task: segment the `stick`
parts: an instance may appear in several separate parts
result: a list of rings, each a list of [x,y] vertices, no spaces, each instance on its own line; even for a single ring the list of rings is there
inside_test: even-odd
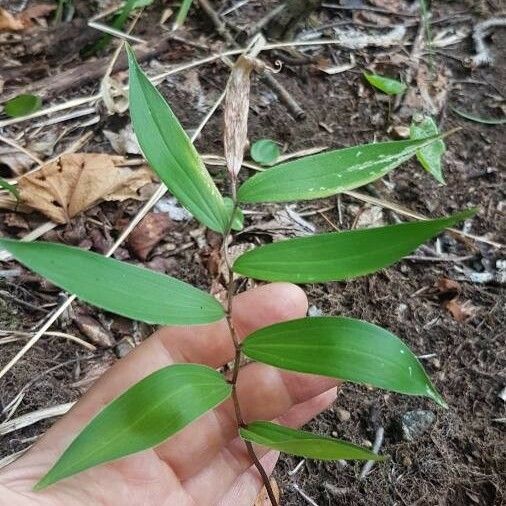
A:
[[[381,425],[376,432],[375,440],[373,446],[373,450],[372,448],[373,453],[378,454],[382,444],[384,436],[384,429]],[[360,479],[364,479],[370,472],[376,461],[371,460],[366,462],[364,466],[360,475]]]

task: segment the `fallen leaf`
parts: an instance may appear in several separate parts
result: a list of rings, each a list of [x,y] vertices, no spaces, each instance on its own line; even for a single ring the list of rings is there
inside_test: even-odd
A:
[[[4,30],[13,31],[20,31],[28,28],[33,25],[32,19],[40,17],[44,17],[56,9],[56,5],[44,4],[37,4],[29,7],[19,14],[14,15],[0,7],[0,31]]]
[[[464,322],[469,319],[475,316],[477,312],[478,308],[469,301],[461,301],[456,297],[444,303],[443,306],[452,316],[456,321],[460,322]]]
[[[146,260],[153,248],[162,240],[173,225],[172,221],[166,214],[150,212],[140,222],[129,235],[128,244],[132,252],[141,260]]]
[[[254,506],[271,506],[271,502],[268,496],[266,488],[263,486],[255,501]],[[274,478],[270,478],[269,482],[277,502],[279,504],[280,495],[280,491],[276,481]]]
[[[118,167],[115,163],[120,163],[122,159],[104,154],[88,153],[62,155],[55,161],[42,166],[39,170],[21,177],[18,184],[22,203],[41,212],[57,223],[66,223],[73,217],[102,200],[124,200],[128,198],[139,198],[138,189],[152,180],[152,173],[145,168],[134,170]]]
[[[437,288],[441,295],[451,294],[455,295],[460,293],[461,287],[457,281],[443,277],[439,279],[435,284],[436,288]]]
[[[249,108],[250,82],[250,74],[254,67],[254,60],[246,56],[240,56],[232,69],[228,84],[225,98],[224,113],[224,144],[225,156],[228,170],[234,180],[235,179],[242,165],[245,149],[247,145],[247,124]]]

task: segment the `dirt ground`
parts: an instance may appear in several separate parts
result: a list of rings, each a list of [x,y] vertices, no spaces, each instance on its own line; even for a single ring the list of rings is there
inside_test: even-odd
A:
[[[384,326],[405,340],[421,359],[451,408],[445,411],[425,400],[347,384],[341,388],[334,406],[308,425],[314,431],[371,446],[379,428],[385,429],[381,451],[391,459],[376,465],[367,477],[359,480],[362,465],[306,461],[295,475],[288,474],[301,459],[283,456],[274,474],[282,491],[282,505],[308,505],[297,486],[317,505],[499,505],[505,503],[505,400],[500,395],[506,386],[505,367],[504,257],[505,227],[505,125],[490,125],[468,120],[453,112],[456,108],[483,117],[505,117],[506,28],[497,28],[487,40],[496,61],[490,66],[474,67],[468,63],[475,51],[469,31],[480,21],[499,13],[500,1],[462,2],[431,2],[432,36],[463,34],[456,43],[423,52],[419,65],[427,64],[439,130],[462,129],[445,140],[444,173],[447,185],[440,185],[413,160],[392,172],[382,180],[359,191],[428,216],[442,216],[473,205],[479,208],[476,217],[466,224],[464,231],[479,239],[447,233],[389,269],[354,281],[305,286],[313,314],[354,316]],[[409,17],[383,12],[389,8],[410,7],[401,0],[376,0],[366,4],[374,10],[320,8],[296,30],[296,35],[328,25],[370,33],[385,33],[391,25],[407,24],[406,45],[351,50],[337,46],[319,47],[309,54],[318,59],[293,65],[293,53],[266,53],[266,61],[286,60],[277,78],[306,113],[305,119],[295,119],[269,87],[253,77],[249,130],[249,139],[269,138],[279,142],[287,153],[318,146],[335,148],[399,136],[413,111],[404,103],[390,114],[388,100],[363,83],[363,68],[405,79],[420,20],[415,9]],[[135,344],[149,335],[151,328],[77,303],[59,319],[53,329],[91,340],[79,322],[83,315],[94,319],[112,341],[91,351],[69,340],[53,336],[43,337],[0,382],[0,428],[13,400],[23,393],[13,417],[78,399],[96,377]],[[62,90],[46,83],[58,82],[61,72],[92,61],[79,53],[98,33],[85,27],[85,20],[105,6],[77,0],[73,19],[54,26],[50,15],[25,30],[7,34],[0,31],[0,101],[45,79],[44,106],[96,93],[105,65],[98,76]],[[12,358],[27,339],[12,331],[34,332],[64,298],[59,290],[10,260],[0,264],[0,368]],[[128,113],[111,115],[100,104],[92,115],[41,127],[36,119],[0,128],[0,135],[13,139],[45,159],[60,153],[87,132],[92,133],[81,151],[115,154],[103,130],[118,132],[128,124]],[[207,289],[211,289],[210,260],[216,240],[193,220],[173,221],[167,235],[142,263]],[[224,89],[228,74],[226,65],[215,63],[170,76],[159,87],[186,128],[195,128]],[[103,203],[47,233],[43,238],[104,252],[142,205],[136,200]],[[402,215],[344,195],[312,202],[300,202],[289,208],[321,232],[405,220]],[[153,73],[163,71],[170,64],[198,59],[226,46],[203,11],[192,8],[186,27],[144,66]],[[295,234],[300,227],[279,220],[285,205],[253,206],[237,243],[263,243]],[[26,448],[54,422],[54,417],[7,434],[0,439],[0,460]],[[48,219],[41,215],[5,210],[0,212],[1,235],[21,237]],[[222,112],[216,112],[195,144],[201,153],[222,155]],[[155,1],[142,15],[133,33],[147,40],[158,40],[160,14],[171,2]],[[412,442],[403,438],[402,417],[412,410],[430,410],[435,416],[432,425]],[[251,25],[272,8],[274,2],[252,1],[228,16],[237,27]],[[25,160],[12,160],[12,151],[0,151],[0,175],[7,178],[31,167]],[[357,66],[345,72],[329,76],[317,67],[347,63],[352,52]],[[122,245],[114,257],[139,262],[132,249]],[[220,186],[225,186],[225,174],[221,167],[209,166]],[[317,38],[333,38],[333,28],[323,28]],[[411,88],[419,86],[416,67],[411,73]],[[98,55],[110,60],[113,46]],[[233,2],[213,2],[228,7]]]

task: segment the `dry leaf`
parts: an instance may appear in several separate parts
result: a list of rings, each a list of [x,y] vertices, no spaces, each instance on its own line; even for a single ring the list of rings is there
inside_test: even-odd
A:
[[[17,31],[23,30],[32,26],[33,24],[31,20],[40,17],[46,16],[56,8],[56,5],[44,4],[38,4],[27,8],[21,14],[14,15],[2,8],[0,8],[0,30]]]
[[[144,166],[134,170],[124,167],[118,167],[119,177],[119,183],[112,192],[104,195],[103,200],[108,201],[123,201],[127,199],[142,200],[146,200],[151,196],[152,191],[144,195],[141,190],[148,186],[154,179],[154,173],[146,166]]]
[[[265,487],[262,487],[260,492],[255,501],[254,506],[272,506],[270,501]],[[277,503],[279,504],[280,495],[280,491],[276,481],[273,477],[269,481]]]
[[[435,285],[441,295],[451,294],[455,295],[459,293],[461,289],[460,284],[456,281],[443,277],[438,280]]]
[[[461,301],[456,297],[443,304],[446,310],[448,310],[454,319],[459,322],[463,322],[475,316],[478,308],[469,301]]]
[[[120,200],[137,196],[137,189],[151,181],[151,176],[147,176],[146,170],[134,170],[116,167],[115,163],[120,161],[119,157],[113,157],[104,154],[88,153],[62,155],[57,160],[43,166],[37,171],[20,178],[18,185],[22,203],[31,207],[41,212],[57,223],[66,223],[73,217],[104,199],[113,200]]]
[[[245,149],[247,145],[247,124],[249,108],[250,82],[250,76],[251,72],[254,67],[253,59],[246,56],[240,56],[234,66],[231,73],[227,86],[224,110],[224,143],[225,157],[228,170],[234,180],[235,179],[241,167]]]
[[[173,225],[172,221],[165,213],[156,213],[150,212],[140,222],[131,233],[128,239],[128,244],[133,253],[141,260],[146,260],[148,256],[155,246],[162,240]]]

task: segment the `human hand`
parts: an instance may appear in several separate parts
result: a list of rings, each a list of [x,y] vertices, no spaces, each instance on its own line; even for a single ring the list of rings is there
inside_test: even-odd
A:
[[[190,505],[251,506],[262,486],[261,478],[252,464],[243,441],[239,439],[233,405],[229,400],[205,415],[156,448],[93,468],[60,482],[40,492],[32,492],[33,485],[44,475],[74,438],[99,410],[131,386],[152,372],[172,363],[190,362],[219,367],[233,359],[234,351],[227,324],[224,320],[215,324],[187,327],[164,327],[110,369],[69,413],[51,428],[38,443],[16,462],[0,472],[0,506],[95,506],[185,506]],[[250,363],[241,368],[236,386],[245,422],[276,419],[285,426],[301,426],[327,407],[335,398],[335,380],[303,374],[286,372],[260,363]],[[282,282],[256,288],[236,296],[233,303],[234,326],[241,340],[256,329],[281,321],[303,317],[307,310],[307,298],[298,287]],[[256,452],[269,475],[274,468],[279,453],[257,446]]]

